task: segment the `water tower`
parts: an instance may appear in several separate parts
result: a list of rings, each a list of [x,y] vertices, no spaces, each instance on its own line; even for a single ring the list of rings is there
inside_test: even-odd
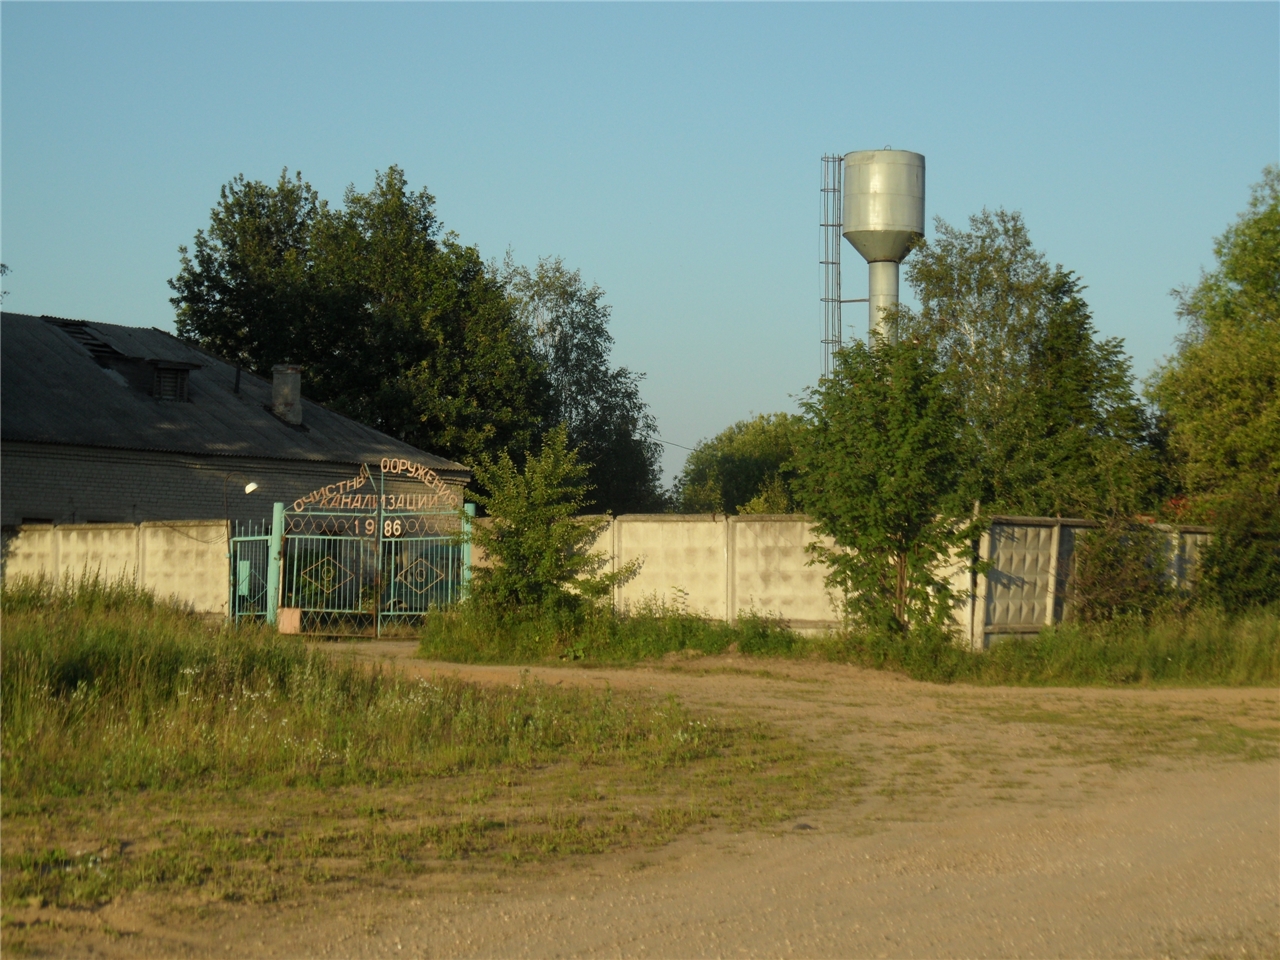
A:
[[[824,292],[828,354],[841,346],[840,304],[862,301],[840,299],[839,262],[840,234],[867,260],[869,270],[868,307],[870,331],[891,340],[897,335],[884,321],[883,310],[898,303],[899,265],[924,232],[925,158],[921,154],[888,148],[824,157],[823,198],[823,242]]]

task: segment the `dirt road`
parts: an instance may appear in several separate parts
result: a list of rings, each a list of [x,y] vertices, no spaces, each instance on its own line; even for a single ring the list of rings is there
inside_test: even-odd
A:
[[[853,775],[825,807],[766,832],[701,831],[660,849],[581,859],[547,871],[474,880],[438,875],[414,884],[281,907],[215,906],[181,910],[141,896],[126,898],[86,918],[83,945],[100,955],[301,956],[650,956],[951,957],[1280,956],[1280,761],[1275,759],[1280,703],[1276,690],[1048,690],[933,686],[854,668],[727,657],[668,662],[658,667],[616,670],[539,668],[532,672],[545,681],[672,692],[696,710],[754,714],[818,749],[842,755]],[[389,659],[410,670],[501,683],[517,680],[519,669],[426,664],[411,659],[412,644],[382,643],[355,647],[359,657]],[[127,937],[93,934],[103,924]]]

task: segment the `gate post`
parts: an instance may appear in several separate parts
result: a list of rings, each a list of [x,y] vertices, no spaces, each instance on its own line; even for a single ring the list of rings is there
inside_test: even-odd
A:
[[[471,522],[476,512],[476,503],[465,503],[462,519],[462,542],[461,599],[468,597],[472,568]]]
[[[275,625],[277,621],[282,566],[284,562],[283,548],[284,532],[284,503],[273,503],[273,512],[268,554],[267,577],[266,620],[268,624]]]

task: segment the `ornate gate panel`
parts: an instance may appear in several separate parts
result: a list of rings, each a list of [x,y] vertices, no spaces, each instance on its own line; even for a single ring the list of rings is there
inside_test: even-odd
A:
[[[300,630],[305,633],[366,633],[375,628],[377,580],[377,541],[368,518],[359,514],[319,511],[309,511],[298,514],[286,514],[281,597],[281,608],[294,608],[300,610]]]
[[[448,607],[459,600],[464,583],[463,571],[464,547],[459,538],[459,525],[456,514],[420,514],[384,513],[382,523],[381,561],[383,586],[380,609],[381,627],[410,624],[433,608]]]

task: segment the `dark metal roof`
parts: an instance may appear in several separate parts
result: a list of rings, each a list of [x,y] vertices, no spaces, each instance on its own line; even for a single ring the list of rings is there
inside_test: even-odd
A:
[[[212,455],[349,463],[375,463],[385,456],[411,459],[433,468],[445,479],[464,482],[471,476],[464,466],[427,453],[310,401],[303,400],[303,428],[287,424],[270,413],[272,383],[247,372],[241,372],[239,393],[234,392],[236,367],[160,330],[5,313],[0,314],[0,437],[6,440]],[[158,367],[188,371],[188,403],[157,400],[118,371],[130,369],[130,362],[142,370]]]

